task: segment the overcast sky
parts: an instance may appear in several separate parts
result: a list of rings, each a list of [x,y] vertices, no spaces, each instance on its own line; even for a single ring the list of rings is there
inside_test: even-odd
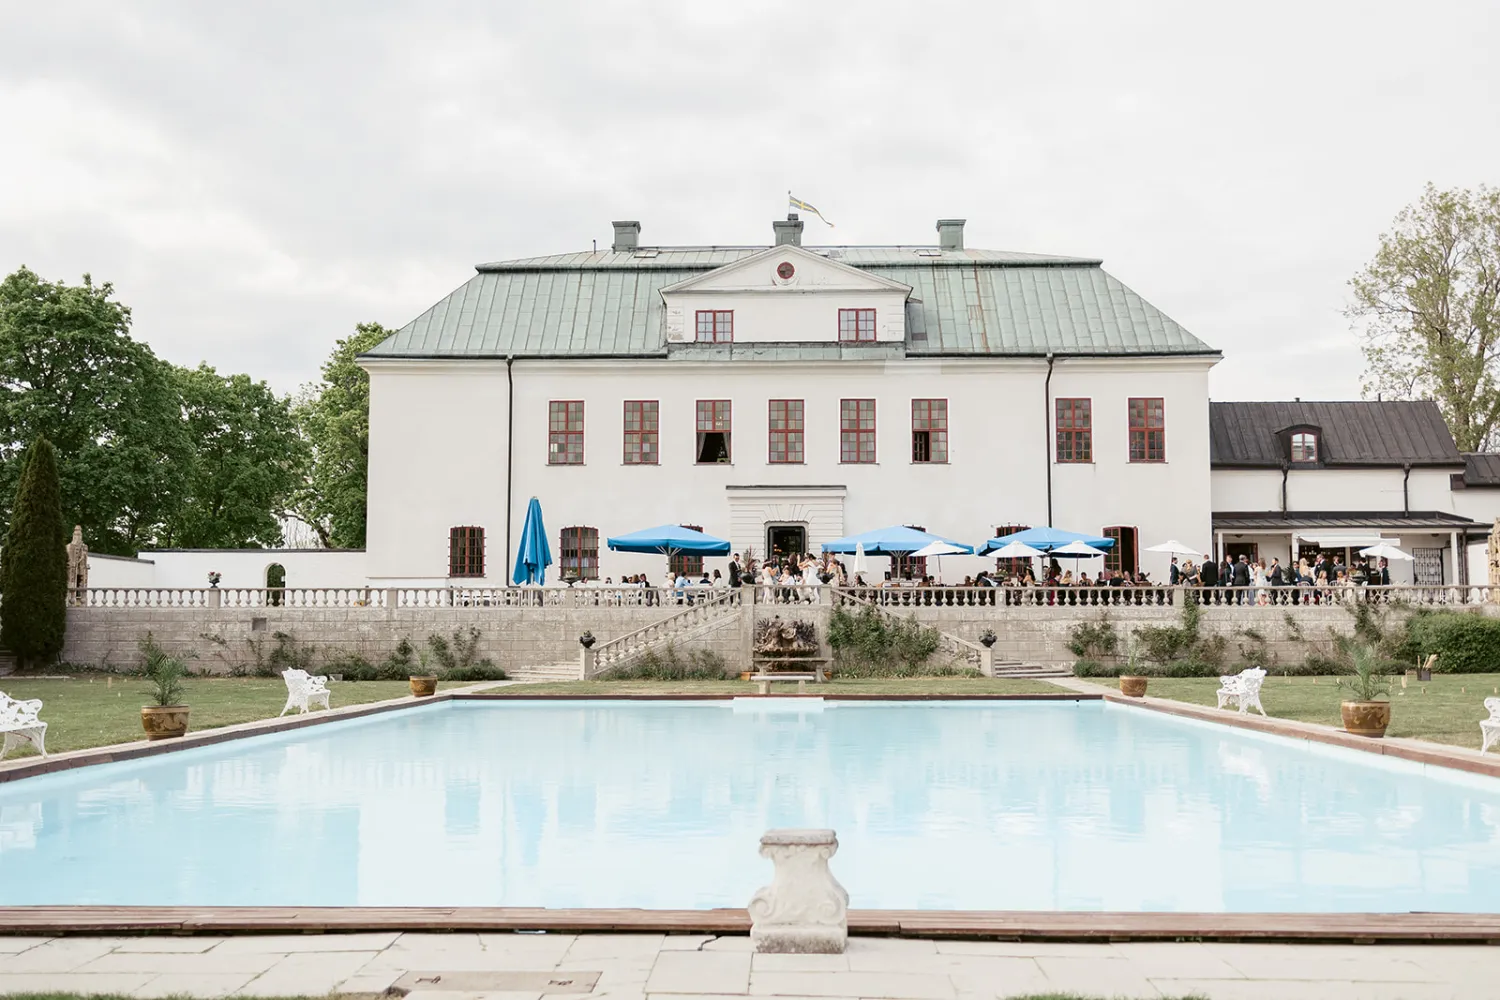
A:
[[[609,241],[611,219],[641,219],[643,243],[766,243],[789,188],[837,223],[807,242],[934,243],[936,218],[965,217],[970,246],[1103,257],[1106,268],[1226,356],[1212,378],[1215,398],[1357,398],[1362,361],[1344,313],[1348,278],[1373,253],[1378,235],[1429,180],[1446,187],[1500,182],[1500,68],[1495,3],[1016,3],[536,2],[100,3],[0,4],[0,269],[27,265],[49,278],[111,280],[135,316],[134,332],[167,359],[252,373],[287,391],[312,378],[334,342],[362,320],[401,326],[469,277],[476,262],[574,250]]]

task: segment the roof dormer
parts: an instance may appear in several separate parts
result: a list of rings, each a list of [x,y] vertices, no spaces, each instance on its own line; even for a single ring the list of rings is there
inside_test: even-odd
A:
[[[1290,465],[1300,467],[1313,467],[1322,465],[1325,459],[1322,429],[1318,426],[1307,424],[1298,424],[1282,429],[1276,433],[1280,443],[1283,457]]]

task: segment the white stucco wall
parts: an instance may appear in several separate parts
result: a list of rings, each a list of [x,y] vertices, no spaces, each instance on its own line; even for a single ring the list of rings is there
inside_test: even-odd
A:
[[[215,570],[222,575],[221,588],[261,588],[265,586],[265,573],[271,564],[279,562],[286,570],[285,586],[292,588],[353,587],[364,584],[367,573],[365,552],[359,550],[277,549],[241,550],[143,550],[139,558],[152,561],[154,571],[149,582],[103,583],[93,577],[94,566],[91,562],[91,586],[151,586],[163,588],[200,588],[208,586],[208,573]]]
[[[1292,468],[1288,473],[1286,507],[1294,511],[1403,511],[1403,469]],[[1213,506],[1217,511],[1273,511],[1282,510],[1282,472],[1276,469],[1217,469],[1212,472]],[[1461,468],[1423,469],[1413,469],[1406,485],[1410,510],[1456,512],[1448,476]]]
[[[90,552],[88,557],[89,587],[146,587],[155,586],[155,564],[149,560],[135,559]]]
[[[996,524],[1047,522],[1046,471],[1051,440],[1044,394],[1046,363],[1036,359],[710,364],[693,361],[515,361],[515,415],[512,550],[517,543],[528,497],[540,498],[555,559],[563,526],[590,525],[606,537],[664,523],[691,523],[761,552],[765,543],[743,493],[725,487],[780,486],[766,520],[793,521],[805,514],[813,550],[836,535],[910,522],[973,544],[993,535]],[[445,582],[448,532],[455,525],[478,525],[486,528],[486,585],[505,579],[506,368],[503,361],[423,362],[371,361],[369,573],[388,582]],[[1143,547],[1173,536],[1195,545],[1209,542],[1207,374],[1211,359],[1120,359],[1056,363],[1051,395],[1092,398],[1095,461],[1088,465],[1053,465],[1053,521],[1058,526],[1094,532],[1111,525],[1136,526]],[[1126,399],[1133,395],[1165,398],[1167,462],[1129,464]],[[877,400],[877,464],[845,465],[839,463],[839,402],[845,397]],[[911,404],[913,398],[944,398],[949,404],[949,464],[914,464],[911,460]],[[585,463],[580,466],[548,466],[548,401],[564,399],[585,401]],[[642,399],[660,401],[660,466],[623,464],[623,401]],[[732,400],[732,464],[695,465],[695,402],[700,399]],[[805,465],[768,464],[768,400],[805,400]],[[601,577],[642,571],[660,579],[662,557],[619,555],[601,550]],[[796,491],[801,486],[843,486],[842,524],[828,508],[828,491]],[[951,558],[942,567],[947,578],[977,571],[985,561]],[[1167,558],[1145,554],[1142,567],[1161,575]]]

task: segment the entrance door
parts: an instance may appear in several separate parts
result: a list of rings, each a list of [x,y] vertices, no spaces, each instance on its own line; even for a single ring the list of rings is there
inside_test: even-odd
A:
[[[779,563],[790,557],[805,553],[807,549],[807,529],[805,525],[788,525],[774,524],[766,526],[766,560]]]
[[[1414,560],[1414,575],[1416,584],[1425,585],[1440,586],[1444,584],[1444,548],[1432,548],[1414,547],[1411,553]]]

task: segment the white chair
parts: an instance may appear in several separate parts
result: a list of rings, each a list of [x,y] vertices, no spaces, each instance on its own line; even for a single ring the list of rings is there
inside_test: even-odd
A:
[[[288,698],[285,706],[280,714],[284,716],[287,712],[297,707],[300,713],[308,713],[311,704],[320,704],[323,709],[328,709],[330,693],[326,686],[327,676],[311,676],[305,671],[298,669],[286,669],[282,675],[288,688]]]
[[[3,737],[3,743],[0,747],[0,758],[4,757],[10,750],[24,742],[32,744],[42,756],[46,755],[44,742],[47,723],[38,719],[43,703],[40,699],[24,700],[13,699],[0,692],[0,733]]]
[[[1482,737],[1481,753],[1485,752],[1500,739],[1500,697],[1489,697],[1484,700],[1484,705],[1489,713],[1489,719],[1480,722]]]
[[[1238,675],[1228,676],[1221,676],[1221,686],[1216,693],[1219,709],[1225,708],[1227,703],[1233,702],[1240,714],[1246,714],[1252,706],[1265,717],[1266,713],[1260,701],[1259,692],[1267,672],[1260,668],[1248,668]]]

